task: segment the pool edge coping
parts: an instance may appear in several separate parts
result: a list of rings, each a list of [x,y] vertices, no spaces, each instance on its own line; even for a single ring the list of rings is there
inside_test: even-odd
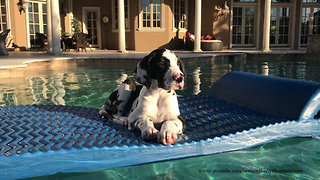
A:
[[[48,54],[41,54],[38,52],[26,52],[25,55],[21,54],[13,53],[9,53],[9,57],[2,56],[0,62],[0,70],[8,69],[21,68],[26,68],[31,63],[58,60],[87,59],[113,59],[111,60],[120,59],[141,59],[149,53],[147,52],[128,52],[130,53],[108,52],[108,53],[97,51],[98,52],[82,53],[77,53],[69,52],[56,56]],[[177,51],[171,50],[180,58],[186,59],[195,58],[213,57],[222,56],[232,56],[263,55],[309,55],[304,51],[299,50],[295,51],[272,51],[268,52],[256,51],[221,51],[217,52],[217,51],[213,52],[207,51],[198,52],[186,51]]]

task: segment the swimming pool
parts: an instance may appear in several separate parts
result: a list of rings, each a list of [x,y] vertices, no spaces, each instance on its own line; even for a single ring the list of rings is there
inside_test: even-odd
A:
[[[312,138],[293,138],[279,141],[245,150],[177,160],[127,167],[113,169],[102,171],[55,174],[51,178],[81,178],[85,179],[92,178],[99,179],[118,178],[123,179],[130,178],[159,178],[174,177],[178,179],[211,179],[222,176],[227,179],[241,178],[259,178],[262,174],[264,178],[304,178],[319,177],[320,159],[318,155],[319,151],[320,141]],[[29,104],[53,104],[72,105],[99,108],[105,101],[112,90],[128,76],[132,73],[137,60],[74,60],[70,61],[45,62],[31,64],[30,68],[13,70],[9,73],[12,75],[6,77],[2,75],[0,79],[0,105]],[[218,58],[185,59],[186,71],[188,75],[185,89],[177,93],[181,95],[205,93],[214,82],[227,72],[237,70],[262,74],[316,81],[320,82],[320,62],[307,60],[292,60],[288,59],[282,60],[272,58],[269,60],[249,59],[235,58]],[[45,179],[49,177],[40,177]]]

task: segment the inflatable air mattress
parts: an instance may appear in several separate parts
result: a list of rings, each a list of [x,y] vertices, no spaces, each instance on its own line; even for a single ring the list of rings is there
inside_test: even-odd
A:
[[[215,83],[207,95],[188,96],[179,98],[179,104],[182,116],[186,119],[186,129],[184,134],[178,136],[178,142],[174,145],[164,145],[142,141],[139,132],[129,131],[124,127],[110,122],[99,117],[98,109],[70,106],[40,105],[25,105],[0,107],[0,179],[12,179],[54,174],[58,172],[72,172],[113,168],[187,157],[204,155],[248,148],[273,141],[298,136],[320,136],[320,83],[271,77],[240,72],[230,72]]]

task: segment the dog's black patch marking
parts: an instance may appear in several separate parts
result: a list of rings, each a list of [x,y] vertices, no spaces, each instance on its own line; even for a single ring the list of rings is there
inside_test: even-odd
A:
[[[137,81],[140,82],[141,82],[141,78],[139,77],[137,77]]]
[[[170,67],[170,60],[165,57],[162,56],[162,52],[161,54],[157,54],[157,56],[151,60],[150,64],[152,72],[151,76],[152,78],[157,80],[160,88],[164,88],[164,84],[165,78],[164,80],[165,74],[169,69]]]
[[[108,100],[111,102],[112,105],[112,102],[116,101],[119,95],[119,94],[118,90],[113,91],[110,95]]]
[[[128,116],[130,112],[130,110],[133,110],[132,106],[134,102],[139,96],[141,90],[143,86],[139,85],[136,85],[135,90],[132,91],[129,99],[126,105],[125,104],[125,108],[124,111],[122,115],[124,116]]]
[[[120,104],[124,101],[120,100],[119,100],[115,101],[115,102],[113,106],[112,112],[112,116],[113,114],[117,114],[118,112],[118,108],[119,104]]]
[[[167,50],[165,49],[157,49],[153,51],[150,54],[143,58],[143,60],[139,63],[139,67],[144,70],[145,70],[147,74],[142,78],[146,79],[146,82],[142,83],[140,78],[135,79],[140,83],[144,85],[148,88],[150,88],[151,83],[152,79],[157,80],[160,88],[164,88],[164,76],[170,67],[170,60],[165,57],[163,57],[163,53]]]
[[[131,91],[131,93],[129,99],[125,105],[123,111],[118,111],[120,112],[122,116],[128,116],[133,110],[132,106],[134,102],[138,97],[143,86],[141,85],[137,85],[134,79],[135,78],[129,78],[122,82],[128,84]],[[123,101],[119,102],[120,103]]]
[[[136,84],[134,78],[130,78],[126,79],[123,83],[125,83],[129,85],[130,90],[135,91],[136,89]]]
[[[138,67],[146,71],[146,76],[145,74],[142,78],[146,80],[143,83],[141,77],[136,77],[136,81],[144,85],[148,88],[150,88],[150,87],[152,80],[157,80],[158,82],[158,87],[165,89],[164,80],[165,74],[170,68],[170,60],[166,57],[163,56],[163,53],[167,50],[165,49],[157,49],[153,51],[148,55],[141,60]],[[185,69],[183,63],[178,57],[177,64],[184,77],[186,77],[185,73]],[[183,80],[183,77],[182,77],[175,81],[180,82],[184,81]]]
[[[119,94],[118,90],[116,90],[112,92],[109,97],[105,104],[105,111],[111,115],[113,115],[115,112],[115,110],[117,106],[118,102],[117,100],[119,96]]]
[[[146,75],[144,75],[143,78],[147,79],[149,77]]]
[[[147,74],[142,77],[146,80],[143,83],[141,78],[136,78],[136,81],[139,82],[139,83],[144,85],[148,88],[150,88],[151,82],[151,70],[150,63],[151,57],[152,59],[151,52],[150,54],[146,56],[140,61],[138,66],[140,67],[138,68],[145,70]]]

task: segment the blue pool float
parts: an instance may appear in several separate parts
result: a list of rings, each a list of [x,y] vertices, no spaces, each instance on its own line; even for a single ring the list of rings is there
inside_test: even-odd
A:
[[[25,105],[0,107],[0,179],[12,179],[47,175],[59,172],[70,172],[106,169],[152,162],[231,151],[247,148],[282,139],[299,136],[308,137],[320,135],[320,83],[273,77],[241,72],[230,72],[217,81],[206,95],[199,95],[180,97],[179,102],[181,113],[186,120],[186,130],[184,134],[178,136],[178,143],[174,145],[164,145],[143,141],[138,132],[129,131],[124,127],[110,122],[99,117],[97,109],[72,106],[38,105]]]

